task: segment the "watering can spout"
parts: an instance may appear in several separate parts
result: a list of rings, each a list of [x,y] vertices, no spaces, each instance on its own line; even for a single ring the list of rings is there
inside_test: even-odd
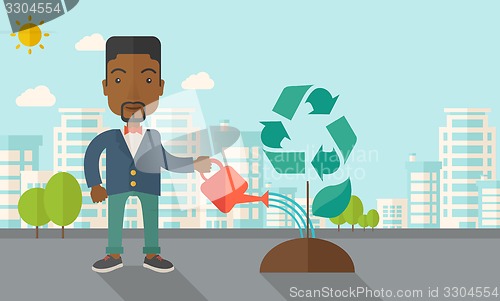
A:
[[[268,201],[269,196],[269,192],[267,191],[264,195],[260,196],[244,195],[240,198],[240,200],[235,203],[243,203],[256,202],[261,201],[267,207],[269,207],[269,199]]]

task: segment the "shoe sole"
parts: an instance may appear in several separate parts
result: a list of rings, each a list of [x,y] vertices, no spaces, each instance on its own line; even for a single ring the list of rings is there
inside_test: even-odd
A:
[[[93,271],[99,273],[108,273],[123,267],[124,266],[123,263],[121,263],[117,265],[109,268],[104,269],[100,269],[93,267],[92,268]]]
[[[148,264],[144,263],[143,266],[143,267],[159,273],[167,273],[171,272],[176,268],[172,267],[168,269],[162,269],[154,267]]]

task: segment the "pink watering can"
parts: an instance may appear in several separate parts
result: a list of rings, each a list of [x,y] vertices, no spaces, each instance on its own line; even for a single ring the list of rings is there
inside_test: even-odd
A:
[[[247,195],[244,194],[248,188],[248,184],[231,166],[225,166],[219,161],[215,159],[210,159],[212,163],[216,164],[221,169],[208,179],[200,172],[201,177],[206,181],[201,186],[201,191],[222,213],[229,213],[236,204],[260,201],[264,203],[268,208],[268,196],[269,192],[266,192],[262,197]]]

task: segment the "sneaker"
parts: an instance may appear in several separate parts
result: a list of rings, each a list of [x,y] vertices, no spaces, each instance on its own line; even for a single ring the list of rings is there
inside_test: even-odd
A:
[[[157,255],[150,259],[146,258],[145,256],[143,267],[144,267],[159,273],[166,273],[170,272],[174,270],[174,266],[173,265],[170,261],[164,259],[159,255]]]
[[[94,263],[92,267],[92,270],[98,273],[107,273],[123,267],[124,266],[121,257],[115,260],[112,256],[108,255],[107,254],[104,258]]]

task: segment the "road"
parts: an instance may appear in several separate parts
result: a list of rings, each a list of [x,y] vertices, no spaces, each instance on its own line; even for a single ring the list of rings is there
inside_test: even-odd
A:
[[[433,230],[392,231],[380,230],[372,232],[342,230],[340,234],[333,230],[318,231],[318,236],[327,238],[342,247],[351,255],[356,267],[356,274],[259,274],[259,267],[263,256],[274,246],[299,234],[291,230],[242,230],[224,231],[190,230],[160,230],[162,255],[175,264],[176,270],[168,274],[157,274],[142,267],[142,236],[140,230],[126,231],[124,235],[124,268],[108,274],[98,274],[91,271],[92,263],[105,255],[106,232],[101,230],[66,230],[65,240],[58,238],[59,230],[40,230],[41,239],[30,238],[35,230],[0,230],[0,259],[1,275],[0,290],[3,300],[184,300],[188,301],[205,300],[417,300],[443,300],[446,287],[500,287],[500,266],[499,259],[500,249],[499,230]],[[395,295],[400,291],[413,294],[412,298],[367,298],[365,293],[354,298],[335,298],[334,293],[344,291],[362,289],[376,295],[389,290]],[[334,297],[316,298],[300,298],[295,296],[311,292],[316,289],[332,293]],[[428,298],[429,288],[439,288],[439,298]],[[415,297],[420,291],[423,297]],[[472,300],[470,296],[461,300]]]

